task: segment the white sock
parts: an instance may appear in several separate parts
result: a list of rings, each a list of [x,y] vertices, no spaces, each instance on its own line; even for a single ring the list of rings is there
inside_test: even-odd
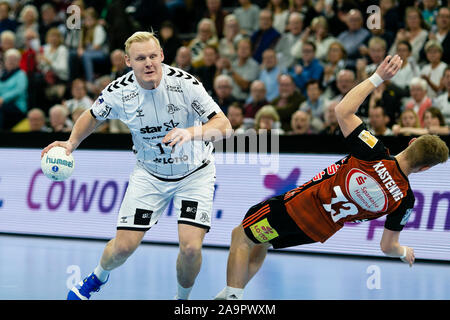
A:
[[[216,296],[214,299],[215,300],[226,300],[226,287],[224,287]]]
[[[235,288],[227,286],[226,289],[226,300],[242,300],[243,298],[244,289],[242,288]]]
[[[178,285],[178,289],[176,299],[188,300],[190,293],[192,289],[192,287],[186,288],[182,287],[179,283]]]
[[[100,262],[96,268],[95,267],[94,273],[101,282],[105,282],[108,278],[110,272],[109,270],[105,270],[102,268]]]

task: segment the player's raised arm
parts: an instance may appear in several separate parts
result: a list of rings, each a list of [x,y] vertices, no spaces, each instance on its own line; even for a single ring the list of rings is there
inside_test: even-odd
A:
[[[371,92],[383,82],[392,78],[400,68],[402,64],[402,59],[397,55],[393,56],[395,57],[387,56],[378,67],[376,71],[372,76],[365,80],[349,91],[336,107],[335,111],[339,126],[345,138],[357,127],[361,124],[362,120],[355,115],[356,112],[360,106]]]
[[[69,154],[73,152],[86,137],[90,135],[101,121],[94,118],[91,113],[90,110],[86,110],[79,118],[74,125],[69,138],[67,141],[56,141],[52,143],[42,150],[41,155],[41,159],[45,153],[53,147],[60,146],[66,148],[66,153]]]

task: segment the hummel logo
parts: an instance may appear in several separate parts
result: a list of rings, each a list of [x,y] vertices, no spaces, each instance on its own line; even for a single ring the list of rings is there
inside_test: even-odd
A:
[[[172,120],[169,122],[165,122],[164,125],[166,127],[166,131],[169,131],[177,127],[179,123],[180,122],[176,122],[176,123]]]

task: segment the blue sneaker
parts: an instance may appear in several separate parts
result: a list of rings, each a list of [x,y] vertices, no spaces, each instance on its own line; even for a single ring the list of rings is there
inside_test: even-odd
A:
[[[105,282],[101,282],[94,273],[92,273],[77,285],[72,288],[68,293],[67,300],[88,300],[90,297],[92,292],[98,292],[101,286],[105,284],[108,280],[108,278]]]

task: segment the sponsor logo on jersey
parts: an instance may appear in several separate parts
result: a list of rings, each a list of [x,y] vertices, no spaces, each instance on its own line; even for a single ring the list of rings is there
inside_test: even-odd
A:
[[[408,221],[413,210],[413,208],[409,208],[408,210],[407,208],[405,215],[403,217],[402,221],[400,222],[400,226],[401,225],[405,226]]]
[[[139,95],[138,91],[134,91],[136,92],[131,92],[131,93],[126,95],[122,97],[122,102],[126,102],[131,100],[134,99],[139,96]]]
[[[155,158],[154,157],[153,162],[160,164],[177,164],[188,161],[189,159],[190,158],[186,155],[183,155],[178,157],[164,158]]]
[[[368,131],[367,130],[363,130],[358,136],[359,140],[360,139],[364,142],[371,148],[373,148],[376,144],[378,141],[379,140]]]
[[[398,201],[404,197],[403,193],[402,192],[395,182],[387,169],[381,161],[372,166],[377,173],[382,182],[393,197],[395,201]]]
[[[151,133],[155,133],[163,131],[163,127],[164,126],[147,126],[139,129],[141,134]],[[180,122],[175,122],[172,120],[168,121],[170,122],[164,122],[165,129],[164,131],[169,131],[177,127],[179,123]]]
[[[202,116],[206,111],[204,107],[196,100],[194,100],[191,105],[194,110],[195,111],[196,111],[199,116]]]
[[[144,114],[142,108],[140,108],[136,110],[137,114],[136,117],[144,117]]]
[[[175,112],[180,110],[180,108],[172,104],[168,104],[167,107],[167,112],[170,114],[174,114]]]
[[[167,84],[166,86],[166,90],[169,91],[181,93],[183,93],[183,90],[182,90],[180,85],[171,85]]]
[[[388,204],[388,199],[386,194],[382,187],[375,179],[360,169],[353,168],[348,173],[345,181],[345,185],[347,193],[354,202],[364,209],[371,212],[383,212],[387,210]]]

